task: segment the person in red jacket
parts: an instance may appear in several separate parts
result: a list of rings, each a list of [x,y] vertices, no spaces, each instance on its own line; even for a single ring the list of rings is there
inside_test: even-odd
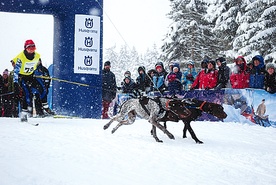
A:
[[[201,70],[193,83],[191,87],[191,90],[196,89],[203,89],[207,90],[212,89],[215,87],[216,87],[218,79],[218,72],[216,69],[216,65],[215,61],[211,60],[209,62],[208,60],[207,68]]]
[[[247,71],[247,66],[246,61],[243,56],[238,56],[235,60],[235,62],[236,64],[232,73],[230,76],[230,82],[232,86],[232,88],[237,89],[241,89],[250,87],[249,86],[249,73]]]

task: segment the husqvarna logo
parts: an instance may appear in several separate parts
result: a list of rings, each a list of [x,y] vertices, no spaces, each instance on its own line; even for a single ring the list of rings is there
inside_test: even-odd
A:
[[[91,66],[93,62],[92,56],[85,56],[84,60],[84,64],[87,66]]]
[[[85,27],[88,28],[93,28],[93,19],[89,18],[86,18],[85,21]]]
[[[92,47],[93,45],[93,38],[91,37],[85,37],[85,39],[84,43],[86,47]]]

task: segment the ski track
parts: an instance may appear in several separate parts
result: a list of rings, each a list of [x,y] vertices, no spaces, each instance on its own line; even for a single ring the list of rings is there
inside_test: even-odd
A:
[[[35,118],[29,121],[37,121],[40,125],[36,127],[25,123],[21,123],[17,118],[0,118],[0,184],[7,185],[50,185],[89,185],[93,184],[102,185],[154,184],[158,185],[177,184],[216,184],[221,185],[240,184],[244,185],[259,184],[271,185],[276,183],[275,171],[276,171],[275,156],[276,150],[275,146],[276,142],[275,128],[265,128],[259,126],[239,123],[193,122],[191,124],[197,136],[205,144],[196,144],[188,134],[188,138],[182,139],[183,123],[167,122],[168,130],[176,137],[173,141],[158,129],[157,133],[158,137],[163,140],[163,143],[156,143],[150,133],[151,125],[145,120],[138,120],[132,125],[123,126],[111,135],[111,130],[117,125],[116,121],[107,130],[103,130],[103,126],[110,120],[80,119],[69,119]]]

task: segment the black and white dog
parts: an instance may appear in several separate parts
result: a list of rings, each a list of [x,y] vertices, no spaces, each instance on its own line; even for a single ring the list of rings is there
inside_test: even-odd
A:
[[[113,117],[111,119],[105,126],[104,124],[104,129],[106,129],[110,126],[112,122],[117,121],[119,122],[116,127],[113,128],[112,133],[114,133],[120,126],[125,125],[129,125],[134,123],[137,115],[142,118],[147,120],[154,126],[158,128],[164,132],[170,139],[174,139],[174,136],[162,125],[159,122],[160,119],[165,116],[166,112],[169,111],[177,115],[177,117],[182,117],[180,118],[186,117],[190,115],[190,111],[183,111],[183,104],[178,104],[179,100],[177,100],[170,98],[157,98],[155,99],[147,97],[136,98],[130,99],[124,102],[121,107],[119,113]],[[157,142],[163,142],[156,136],[156,129],[153,129],[152,134]],[[176,113],[177,109],[178,110],[182,110],[180,115]]]

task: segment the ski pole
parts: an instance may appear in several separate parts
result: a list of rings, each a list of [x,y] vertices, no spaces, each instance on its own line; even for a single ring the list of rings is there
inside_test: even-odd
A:
[[[13,94],[15,92],[10,92],[8,93],[0,94],[0,97]]]
[[[44,76],[38,76],[34,75],[34,77],[39,78],[45,79],[56,80],[56,81],[68,83],[77,85],[82,86],[83,86],[90,87],[88,86],[90,85],[81,83],[65,80],[52,77]]]

